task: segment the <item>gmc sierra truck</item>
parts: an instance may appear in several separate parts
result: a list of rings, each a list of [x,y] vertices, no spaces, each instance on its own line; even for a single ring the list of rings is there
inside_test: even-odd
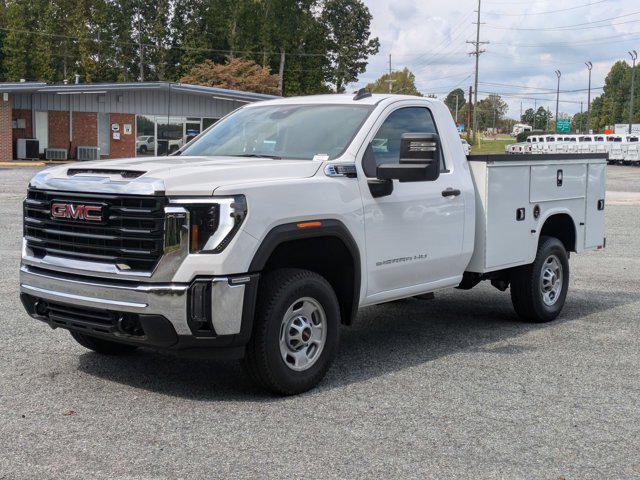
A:
[[[604,248],[605,154],[467,156],[447,106],[437,100],[406,96],[360,93],[279,99],[247,105],[231,113],[170,156],[68,164],[43,170],[32,178],[24,204],[24,236],[20,277],[21,299],[28,314],[54,328],[67,329],[80,345],[103,354],[120,355],[142,346],[186,355],[242,359],[248,373],[260,386],[280,394],[296,394],[312,388],[323,378],[338,348],[340,326],[352,324],[359,308],[455,287],[468,290],[485,279],[502,291],[509,289],[515,311],[524,321],[545,322],[555,319],[563,308],[569,284],[569,253]]]

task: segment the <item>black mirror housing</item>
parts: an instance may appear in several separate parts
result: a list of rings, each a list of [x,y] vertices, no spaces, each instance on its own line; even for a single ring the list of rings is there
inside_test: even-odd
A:
[[[377,167],[377,178],[380,180],[398,180],[401,182],[414,182],[429,181],[433,175],[431,171],[433,162],[427,164],[382,164]]]
[[[401,135],[400,156],[400,163],[422,163],[434,161],[439,161],[440,155],[440,140],[438,135],[434,133],[406,133]]]
[[[433,181],[439,177],[440,171],[440,140],[438,134],[428,133],[406,133],[401,136],[400,157],[399,164],[382,164],[377,167],[377,178],[381,180],[398,180],[401,182],[410,182]]]

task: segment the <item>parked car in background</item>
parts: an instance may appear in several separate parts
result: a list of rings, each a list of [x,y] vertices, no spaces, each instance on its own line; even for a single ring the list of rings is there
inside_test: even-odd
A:
[[[136,151],[141,154],[145,154],[151,152],[151,153],[155,152],[155,137],[150,135],[143,135],[137,137],[136,142]]]

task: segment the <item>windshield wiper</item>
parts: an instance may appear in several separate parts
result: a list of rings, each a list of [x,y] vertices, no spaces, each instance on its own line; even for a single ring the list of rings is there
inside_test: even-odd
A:
[[[282,157],[274,155],[262,154],[237,154],[239,155],[234,155],[232,156],[241,157],[260,158],[264,158],[277,159],[279,160],[283,158]]]

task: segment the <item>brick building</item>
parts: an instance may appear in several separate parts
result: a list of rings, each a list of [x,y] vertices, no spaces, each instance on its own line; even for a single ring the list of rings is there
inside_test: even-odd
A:
[[[64,155],[68,159],[84,158],[87,154],[107,158],[159,155],[165,155],[174,151],[220,118],[246,103],[272,98],[268,95],[175,83],[157,82],[55,85],[32,82],[0,83],[0,161],[16,158],[16,139],[37,139],[40,158]]]

